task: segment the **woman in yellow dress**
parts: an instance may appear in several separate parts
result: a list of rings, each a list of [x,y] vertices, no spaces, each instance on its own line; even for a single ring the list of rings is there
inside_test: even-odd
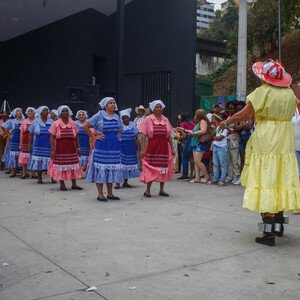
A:
[[[292,82],[292,78],[285,70],[283,66],[280,62],[270,59],[264,62],[258,62],[253,65],[252,69],[255,75],[259,77],[264,83],[247,97],[247,104],[244,109],[225,121],[220,123],[219,127],[222,129],[233,123],[239,122],[252,115],[255,115],[256,123],[255,131],[249,140],[246,149],[246,160],[242,175],[242,185],[246,186],[244,197],[243,207],[261,214],[263,222],[260,227],[264,233],[262,237],[256,237],[255,242],[274,247],[275,243],[275,235],[282,236],[283,232],[283,211],[295,210],[300,208],[300,187],[298,175],[298,168],[295,153],[294,130],[291,120],[295,111],[296,105],[295,97],[293,92],[289,86]]]

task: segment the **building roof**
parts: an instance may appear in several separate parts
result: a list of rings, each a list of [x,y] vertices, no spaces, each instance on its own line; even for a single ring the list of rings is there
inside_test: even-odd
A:
[[[117,0],[20,0],[0,0],[0,41],[5,41],[25,33],[74,14],[89,8],[95,9],[108,16],[114,13],[117,9]],[[133,0],[125,0],[127,3]]]

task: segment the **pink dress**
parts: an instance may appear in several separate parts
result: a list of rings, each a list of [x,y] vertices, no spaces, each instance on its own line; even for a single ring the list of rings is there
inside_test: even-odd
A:
[[[49,129],[50,133],[55,136],[56,144],[55,153],[54,157],[50,162],[48,169],[49,176],[56,180],[65,180],[80,179],[82,176],[82,172],[81,167],[79,163],[78,152],[77,152],[75,140],[77,136],[78,129],[75,122],[72,120],[70,118],[68,124],[64,124],[61,119],[59,119],[53,123]]]
[[[148,143],[146,152],[146,156],[142,160],[142,171],[141,175],[140,180],[145,183],[154,181],[157,182],[164,182],[168,181],[172,178],[174,173],[173,166],[173,158],[170,145],[167,138],[171,135],[173,128],[168,119],[164,116],[162,116],[162,120],[159,122],[153,114],[144,119],[144,121],[140,124],[139,129],[142,134],[148,138]]]
[[[18,160],[19,164],[28,164],[30,159],[30,154],[28,148],[29,144],[28,146],[29,133],[28,129],[31,124],[33,120],[29,120],[28,118],[24,120],[24,121],[20,127],[20,129],[22,136],[22,142],[21,140],[22,147],[21,147]]]

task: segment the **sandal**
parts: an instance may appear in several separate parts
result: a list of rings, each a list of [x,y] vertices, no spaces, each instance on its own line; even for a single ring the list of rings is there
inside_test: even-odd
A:
[[[151,198],[152,197],[150,193],[148,193],[144,192],[144,196],[148,198]]]
[[[208,180],[206,184],[209,185],[217,185],[217,182],[209,180]]]
[[[97,197],[97,200],[103,202],[108,202],[107,198],[103,197]]]
[[[163,191],[164,192],[159,192],[159,195],[165,197],[169,197],[169,194]]]
[[[19,178],[22,179],[26,179],[26,174],[25,176],[23,175]]]
[[[128,188],[132,188],[132,186],[131,185],[127,183],[123,183],[123,187]]]
[[[10,175],[9,178],[13,178],[16,177],[16,173],[14,173]]]
[[[191,183],[201,183],[201,179],[200,181],[195,179],[192,180],[188,182]]]
[[[224,182],[221,182],[221,181],[217,183],[218,188],[219,187],[223,187],[228,185]]]
[[[120,200],[120,198],[116,196],[112,195],[113,196],[107,196],[107,199],[110,200]]]
[[[67,191],[67,188],[64,186],[60,186],[60,190],[63,191]]]

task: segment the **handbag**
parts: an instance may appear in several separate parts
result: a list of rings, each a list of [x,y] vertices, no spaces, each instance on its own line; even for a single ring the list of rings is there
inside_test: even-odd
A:
[[[201,143],[207,143],[211,142],[213,137],[212,130],[209,124],[207,127],[207,130],[205,134],[199,136],[198,141]]]

